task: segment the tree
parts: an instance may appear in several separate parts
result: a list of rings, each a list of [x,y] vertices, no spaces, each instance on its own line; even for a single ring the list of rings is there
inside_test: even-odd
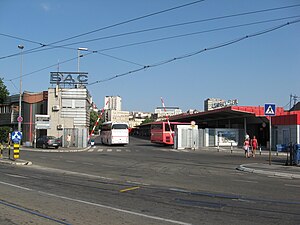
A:
[[[148,117],[146,118],[145,119],[141,124],[144,124],[154,122],[155,120]]]
[[[8,142],[8,138],[10,131],[11,133],[11,129],[10,127],[6,127],[6,126],[4,127],[0,127],[0,143],[6,143]]]
[[[0,103],[2,103],[6,100],[9,95],[9,91],[8,91],[6,86],[4,85],[3,78],[0,78]]]
[[[90,114],[90,124],[89,128],[90,132],[91,132],[98,118],[98,113],[94,111],[91,111]],[[102,121],[101,119],[95,129],[96,133],[99,129],[99,127]]]

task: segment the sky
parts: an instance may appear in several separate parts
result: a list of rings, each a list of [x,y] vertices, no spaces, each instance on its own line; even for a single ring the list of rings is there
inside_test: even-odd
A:
[[[80,51],[80,72],[88,72],[88,89],[98,109],[104,108],[104,96],[122,96],[122,110],[152,112],[157,107],[161,107],[161,97],[166,106],[179,107],[184,112],[190,109],[203,110],[206,98],[237,99],[240,106],[262,106],[266,103],[273,103],[288,110],[291,93],[300,97],[300,0],[253,0],[249,1],[235,0],[206,0],[202,1],[190,0],[106,0],[32,0],[28,1],[16,0],[0,0],[0,75],[11,94],[19,93],[20,78],[22,74],[22,90],[32,92],[46,91],[50,86],[50,72],[78,72],[78,48],[87,48],[89,51]],[[23,45],[23,60],[21,73],[21,51],[17,45]]]

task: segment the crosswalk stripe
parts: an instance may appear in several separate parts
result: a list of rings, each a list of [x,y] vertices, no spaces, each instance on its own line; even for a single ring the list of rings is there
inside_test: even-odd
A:
[[[121,152],[121,150],[119,149],[115,150],[118,152]]]
[[[103,152],[103,149],[99,149],[96,151],[100,152]]]

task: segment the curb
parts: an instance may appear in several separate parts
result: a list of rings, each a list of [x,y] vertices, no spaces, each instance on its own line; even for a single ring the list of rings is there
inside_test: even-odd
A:
[[[236,168],[236,169],[240,171],[251,173],[253,173],[267,175],[281,177],[292,178],[296,179],[300,179],[300,174],[285,173],[276,171],[268,171],[260,169],[253,169],[245,167],[248,165],[241,165]]]
[[[15,160],[7,159],[0,159],[0,165],[1,163],[3,164],[7,164],[14,165],[18,166],[23,165],[29,166],[33,164],[32,163],[31,161],[19,160],[13,161]]]
[[[198,151],[210,151],[217,152],[241,154],[245,154],[245,151],[243,149],[239,148],[234,148],[233,150],[226,148],[219,147],[219,151],[217,147],[201,147],[198,149],[195,150]],[[286,156],[287,153],[285,152],[278,152],[277,154],[277,151],[271,151],[271,155],[274,156]],[[262,155],[267,156],[269,155],[269,151],[264,150],[260,152],[261,151],[257,150],[256,153],[257,156]]]

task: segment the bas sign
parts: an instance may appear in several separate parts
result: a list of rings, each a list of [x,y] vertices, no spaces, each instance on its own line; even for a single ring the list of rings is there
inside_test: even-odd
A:
[[[88,73],[80,72],[51,72],[50,75],[50,84],[65,84],[69,85],[82,84],[88,84]]]

